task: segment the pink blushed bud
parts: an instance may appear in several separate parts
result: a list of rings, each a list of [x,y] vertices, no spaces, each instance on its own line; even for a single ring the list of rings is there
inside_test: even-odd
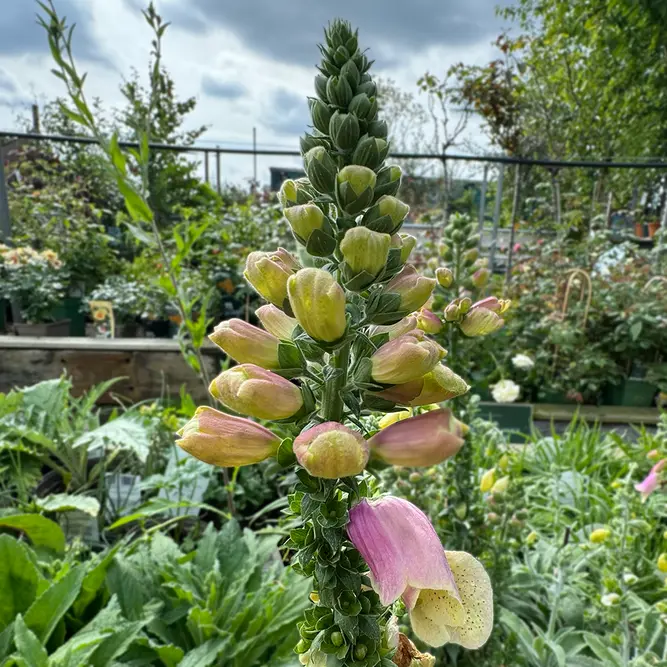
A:
[[[480,268],[473,274],[471,280],[474,286],[478,289],[483,289],[487,284],[491,275],[489,269],[485,268]]]
[[[439,317],[433,312],[423,307],[416,315],[418,328],[428,334],[437,334],[443,329],[443,324]]]
[[[462,425],[456,420],[448,409],[439,409],[399,421],[381,430],[370,439],[369,444],[373,453],[384,461],[393,465],[408,467],[421,467],[435,465],[456,454],[464,443]]]
[[[469,337],[485,336],[498,330],[504,326],[504,319],[499,316],[499,313],[503,312],[504,306],[507,302],[499,300],[495,297],[489,297],[473,304],[469,311],[460,323],[460,327],[463,333]]]
[[[433,403],[439,403],[462,395],[468,392],[470,387],[464,380],[450,369],[442,364],[438,364],[433,371],[424,377],[421,392],[413,399],[409,403],[410,406],[415,407],[426,405]]]
[[[278,420],[291,417],[300,411],[303,405],[303,400],[300,389],[289,381],[274,373],[252,364],[243,364],[222,372],[212,381],[209,390],[212,396],[233,411],[259,419]]]
[[[280,438],[264,427],[248,419],[232,416],[208,407],[199,407],[192,418],[177,434],[181,437],[176,442],[183,450],[198,459],[207,463],[223,467],[235,467],[254,464],[274,455],[280,443]]]
[[[303,432],[295,439],[293,449],[298,461],[312,476],[329,479],[334,479],[356,475],[362,472],[365,467],[369,457],[369,445],[359,432],[350,429],[344,425],[336,422],[327,422],[311,428]]]
[[[379,348],[371,357],[372,368],[371,373],[373,380],[381,384],[401,384],[415,380],[430,372],[434,367],[444,356],[444,351],[440,345],[425,337],[424,331],[416,330],[401,336]]]
[[[412,315],[402,319],[398,322],[396,324],[383,326],[380,325],[371,327],[369,334],[373,336],[385,334],[389,335],[389,340],[393,340],[416,329],[418,324],[416,316]]]
[[[280,367],[278,355],[279,339],[273,335],[240,319],[234,318],[223,322],[217,326],[209,337],[210,340],[223,350],[226,354],[239,363],[251,363],[269,369],[276,369]]]
[[[287,315],[281,310],[272,304],[267,304],[257,309],[255,312],[261,323],[268,332],[281,340],[288,341],[292,339],[292,335],[294,330],[298,324],[297,320]]]
[[[400,303],[399,308],[403,311],[415,311],[422,307],[428,300],[436,284],[436,280],[420,276],[414,266],[410,265],[406,265],[392,280],[388,282],[384,289],[385,293],[397,293],[400,297]]]
[[[422,511],[410,502],[399,498],[390,496],[370,501],[364,499],[350,511],[350,518],[347,528],[349,537],[368,565],[372,576],[372,584],[379,596],[382,605],[388,606],[406,593],[413,605],[420,589],[447,590],[458,600],[458,592],[441,544],[430,521]]]

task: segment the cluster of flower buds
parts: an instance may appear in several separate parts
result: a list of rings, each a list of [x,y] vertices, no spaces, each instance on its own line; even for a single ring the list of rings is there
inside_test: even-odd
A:
[[[482,626],[467,627],[466,605],[489,612],[487,581],[469,555],[453,554],[449,564],[432,528],[418,510],[387,499],[386,508],[361,500],[371,492],[362,476],[367,466],[432,466],[454,455],[464,444],[465,427],[445,408],[436,407],[421,415],[400,417],[376,433],[364,420],[371,411],[382,410],[403,416],[406,408],[440,403],[469,391],[469,385],[442,362],[448,352],[427,335],[437,330],[437,318],[423,309],[437,284],[437,279],[421,276],[408,261],[416,239],[400,232],[410,208],[396,197],[401,178],[400,168],[383,163],[388,152],[387,126],[378,116],[375,85],[368,73],[371,64],[358,46],[357,35],[346,22],[336,21],[328,29],[310,108],[313,130],[300,140],[307,178],[284,182],[279,198],[297,244],[318,261],[300,261],[286,249],[248,254],[244,276],[267,303],[255,312],[264,329],[238,319],[221,323],[209,338],[238,364],[220,373],[210,385],[210,394],[237,417],[203,407],[181,431],[179,445],[194,456],[218,466],[242,466],[274,456],[281,466],[297,466],[298,484],[290,498],[290,511],[301,520],[301,527],[291,532],[286,546],[296,551],[292,566],[314,580],[313,605],[299,627],[301,638],[297,650],[303,664],[319,664],[321,654],[335,654],[339,665],[384,665],[396,647],[389,639],[386,606],[403,595],[425,640],[478,646],[488,637],[487,615]],[[281,431],[292,435],[282,440],[251,419],[281,422]],[[414,519],[414,542],[409,554],[397,541]],[[384,578],[400,573],[402,589],[386,592]],[[437,622],[427,621],[431,611],[444,605],[452,609]],[[421,537],[429,542],[430,560],[419,561]],[[375,593],[361,586],[369,570],[373,573]],[[389,557],[400,559],[381,572],[375,570]],[[481,598],[464,588],[472,576]],[[374,556],[371,542],[377,532],[379,553]]]
[[[478,248],[480,237],[472,220],[467,215],[455,214],[450,217],[449,223],[444,229],[442,242],[438,247],[439,258],[445,262],[448,266],[437,266],[439,260],[435,258],[434,274],[439,287],[434,296],[433,305],[434,311],[442,308],[443,322],[458,325],[465,336],[472,337],[485,336],[495,332],[504,325],[504,319],[500,316],[511,306],[509,301],[492,297],[482,298],[491,276],[486,259],[480,258]],[[433,329],[433,333],[437,333],[434,323],[428,323]]]

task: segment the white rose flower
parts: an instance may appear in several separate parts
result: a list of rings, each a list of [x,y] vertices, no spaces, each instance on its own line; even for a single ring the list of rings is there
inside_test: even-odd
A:
[[[523,370],[529,370],[533,368],[535,364],[532,358],[525,354],[520,353],[511,358],[512,363],[515,368]]]
[[[513,403],[518,399],[521,391],[521,387],[511,380],[502,380],[491,387],[491,392],[495,401],[499,403]]]

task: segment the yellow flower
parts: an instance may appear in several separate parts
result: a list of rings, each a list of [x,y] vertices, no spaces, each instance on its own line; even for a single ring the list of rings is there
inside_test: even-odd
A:
[[[483,475],[480,482],[480,491],[485,493],[490,491],[494,485],[496,480],[495,473],[495,468],[486,471]]]
[[[496,481],[493,485],[491,489],[491,494],[502,494],[506,492],[509,486],[509,482],[510,480],[509,476],[504,476]]]
[[[605,542],[611,535],[611,530],[607,527],[599,528],[595,530],[591,533],[589,538],[591,542],[595,544],[599,544]]]
[[[658,569],[662,572],[667,573],[667,553],[661,553],[658,559],[657,563]]]
[[[381,430],[397,422],[412,417],[412,411],[410,410],[388,413],[382,417],[379,421],[379,426]]]

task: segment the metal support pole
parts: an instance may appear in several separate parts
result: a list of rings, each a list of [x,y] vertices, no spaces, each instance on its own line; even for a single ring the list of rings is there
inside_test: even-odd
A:
[[[505,165],[501,163],[499,170],[497,182],[497,187],[494,212],[492,237],[489,256],[489,269],[492,274],[494,270],[495,256],[498,239],[498,233],[502,201],[504,175]]]
[[[479,215],[478,233],[481,235],[483,231],[483,229],[485,218],[486,202],[486,198],[488,179],[488,173],[489,167],[487,163],[484,166],[482,183],[480,196]]]
[[[257,185],[257,132],[256,127],[253,127],[253,183]]]
[[[205,154],[204,168],[205,172],[205,181],[206,183],[210,183],[209,174],[209,153],[208,150]]]
[[[521,184],[521,165],[517,164],[515,167],[515,177],[513,199],[510,226],[510,237],[508,249],[508,258],[506,272],[506,283],[509,283],[511,279],[511,273],[513,261],[513,257],[516,221],[518,216],[519,203]]]
[[[11,223],[9,213],[8,197],[4,163],[4,157],[0,150],[0,240],[8,240],[11,236]]]
[[[217,191],[220,195],[222,190],[221,185],[221,156],[219,150],[216,150],[216,177]],[[219,149],[219,146],[215,147]]]

